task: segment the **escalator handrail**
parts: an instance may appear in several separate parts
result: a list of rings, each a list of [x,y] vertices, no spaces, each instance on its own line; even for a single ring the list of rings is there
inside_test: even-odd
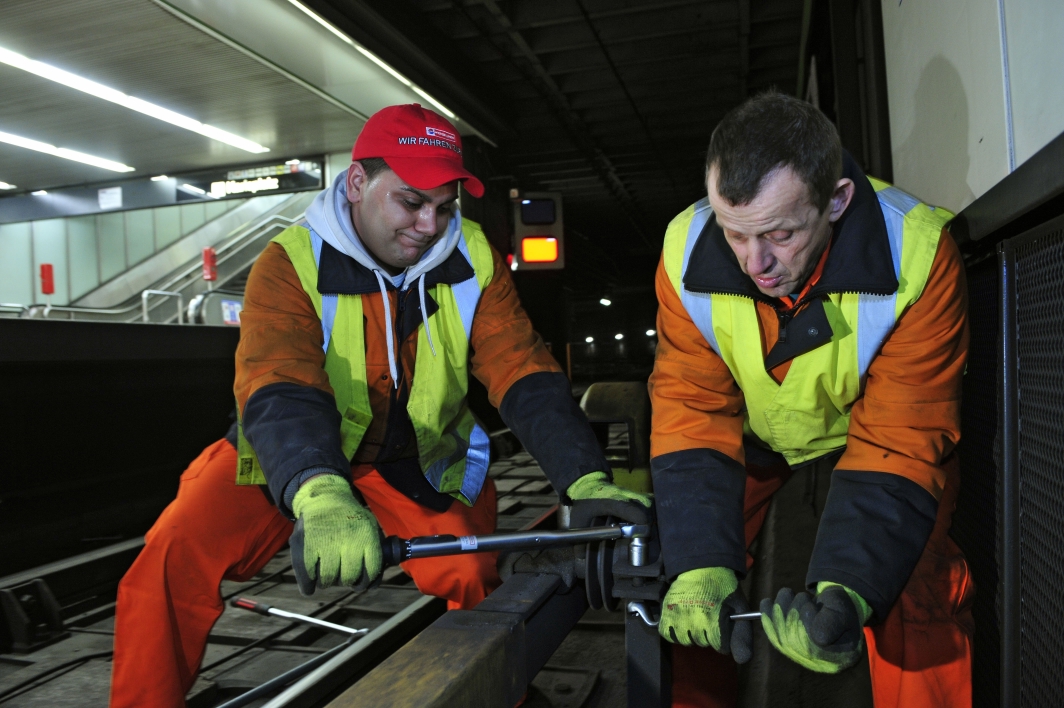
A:
[[[145,293],[174,290],[178,284],[202,268],[202,261],[194,263],[156,287],[145,289],[137,300],[128,306],[115,308],[91,308],[75,306],[47,306],[43,308],[18,304],[4,304],[3,307],[21,308],[26,312],[41,311],[46,319],[50,312],[64,312],[72,314],[95,314],[119,316],[133,313],[142,307],[143,298]],[[243,230],[216,250],[220,255],[216,261],[219,266],[239,253],[237,246],[258,238],[270,230],[279,226],[287,227],[303,219],[303,213],[294,218],[274,214]],[[188,286],[187,281],[180,289]]]

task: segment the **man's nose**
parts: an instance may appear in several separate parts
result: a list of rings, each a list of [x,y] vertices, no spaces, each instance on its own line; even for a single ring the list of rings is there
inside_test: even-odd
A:
[[[436,211],[436,207],[430,207],[426,205],[418,211],[417,218],[415,225],[415,230],[419,233],[427,235],[431,235],[435,234],[437,230]]]
[[[752,239],[748,246],[746,264],[747,271],[750,276],[760,276],[770,271],[775,266],[775,259],[770,252],[759,239]]]

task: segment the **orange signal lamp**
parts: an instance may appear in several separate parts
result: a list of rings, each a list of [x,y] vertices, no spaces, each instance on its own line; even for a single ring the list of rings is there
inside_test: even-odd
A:
[[[521,249],[522,260],[526,263],[547,263],[557,261],[559,256],[558,247],[558,240],[553,237],[540,237],[526,237],[522,239],[521,245]]]

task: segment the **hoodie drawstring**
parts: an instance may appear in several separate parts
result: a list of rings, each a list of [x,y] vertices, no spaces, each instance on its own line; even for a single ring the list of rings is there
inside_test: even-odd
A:
[[[434,346],[432,338],[427,314],[425,290],[425,280],[426,274],[422,274],[419,280],[419,291],[421,312],[429,345],[433,356],[437,356]]]
[[[398,390],[398,374],[395,362],[396,355],[393,338],[393,331],[394,323],[392,319],[390,307],[390,298],[387,291],[383,277],[378,270],[372,270],[378,281],[384,306],[385,318],[387,324],[385,328],[389,362],[389,369],[393,382],[393,386]]]

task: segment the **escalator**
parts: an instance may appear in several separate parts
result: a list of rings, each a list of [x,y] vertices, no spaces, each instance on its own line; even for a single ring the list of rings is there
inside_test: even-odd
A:
[[[217,218],[78,299],[70,306],[35,305],[26,309],[21,317],[86,321],[223,324],[239,324],[238,314],[242,306],[244,286],[252,265],[271,239],[289,226],[299,221],[318,192],[300,192],[294,194],[258,197]],[[213,247],[216,253],[217,279],[212,282],[202,278],[203,252],[204,247]]]

